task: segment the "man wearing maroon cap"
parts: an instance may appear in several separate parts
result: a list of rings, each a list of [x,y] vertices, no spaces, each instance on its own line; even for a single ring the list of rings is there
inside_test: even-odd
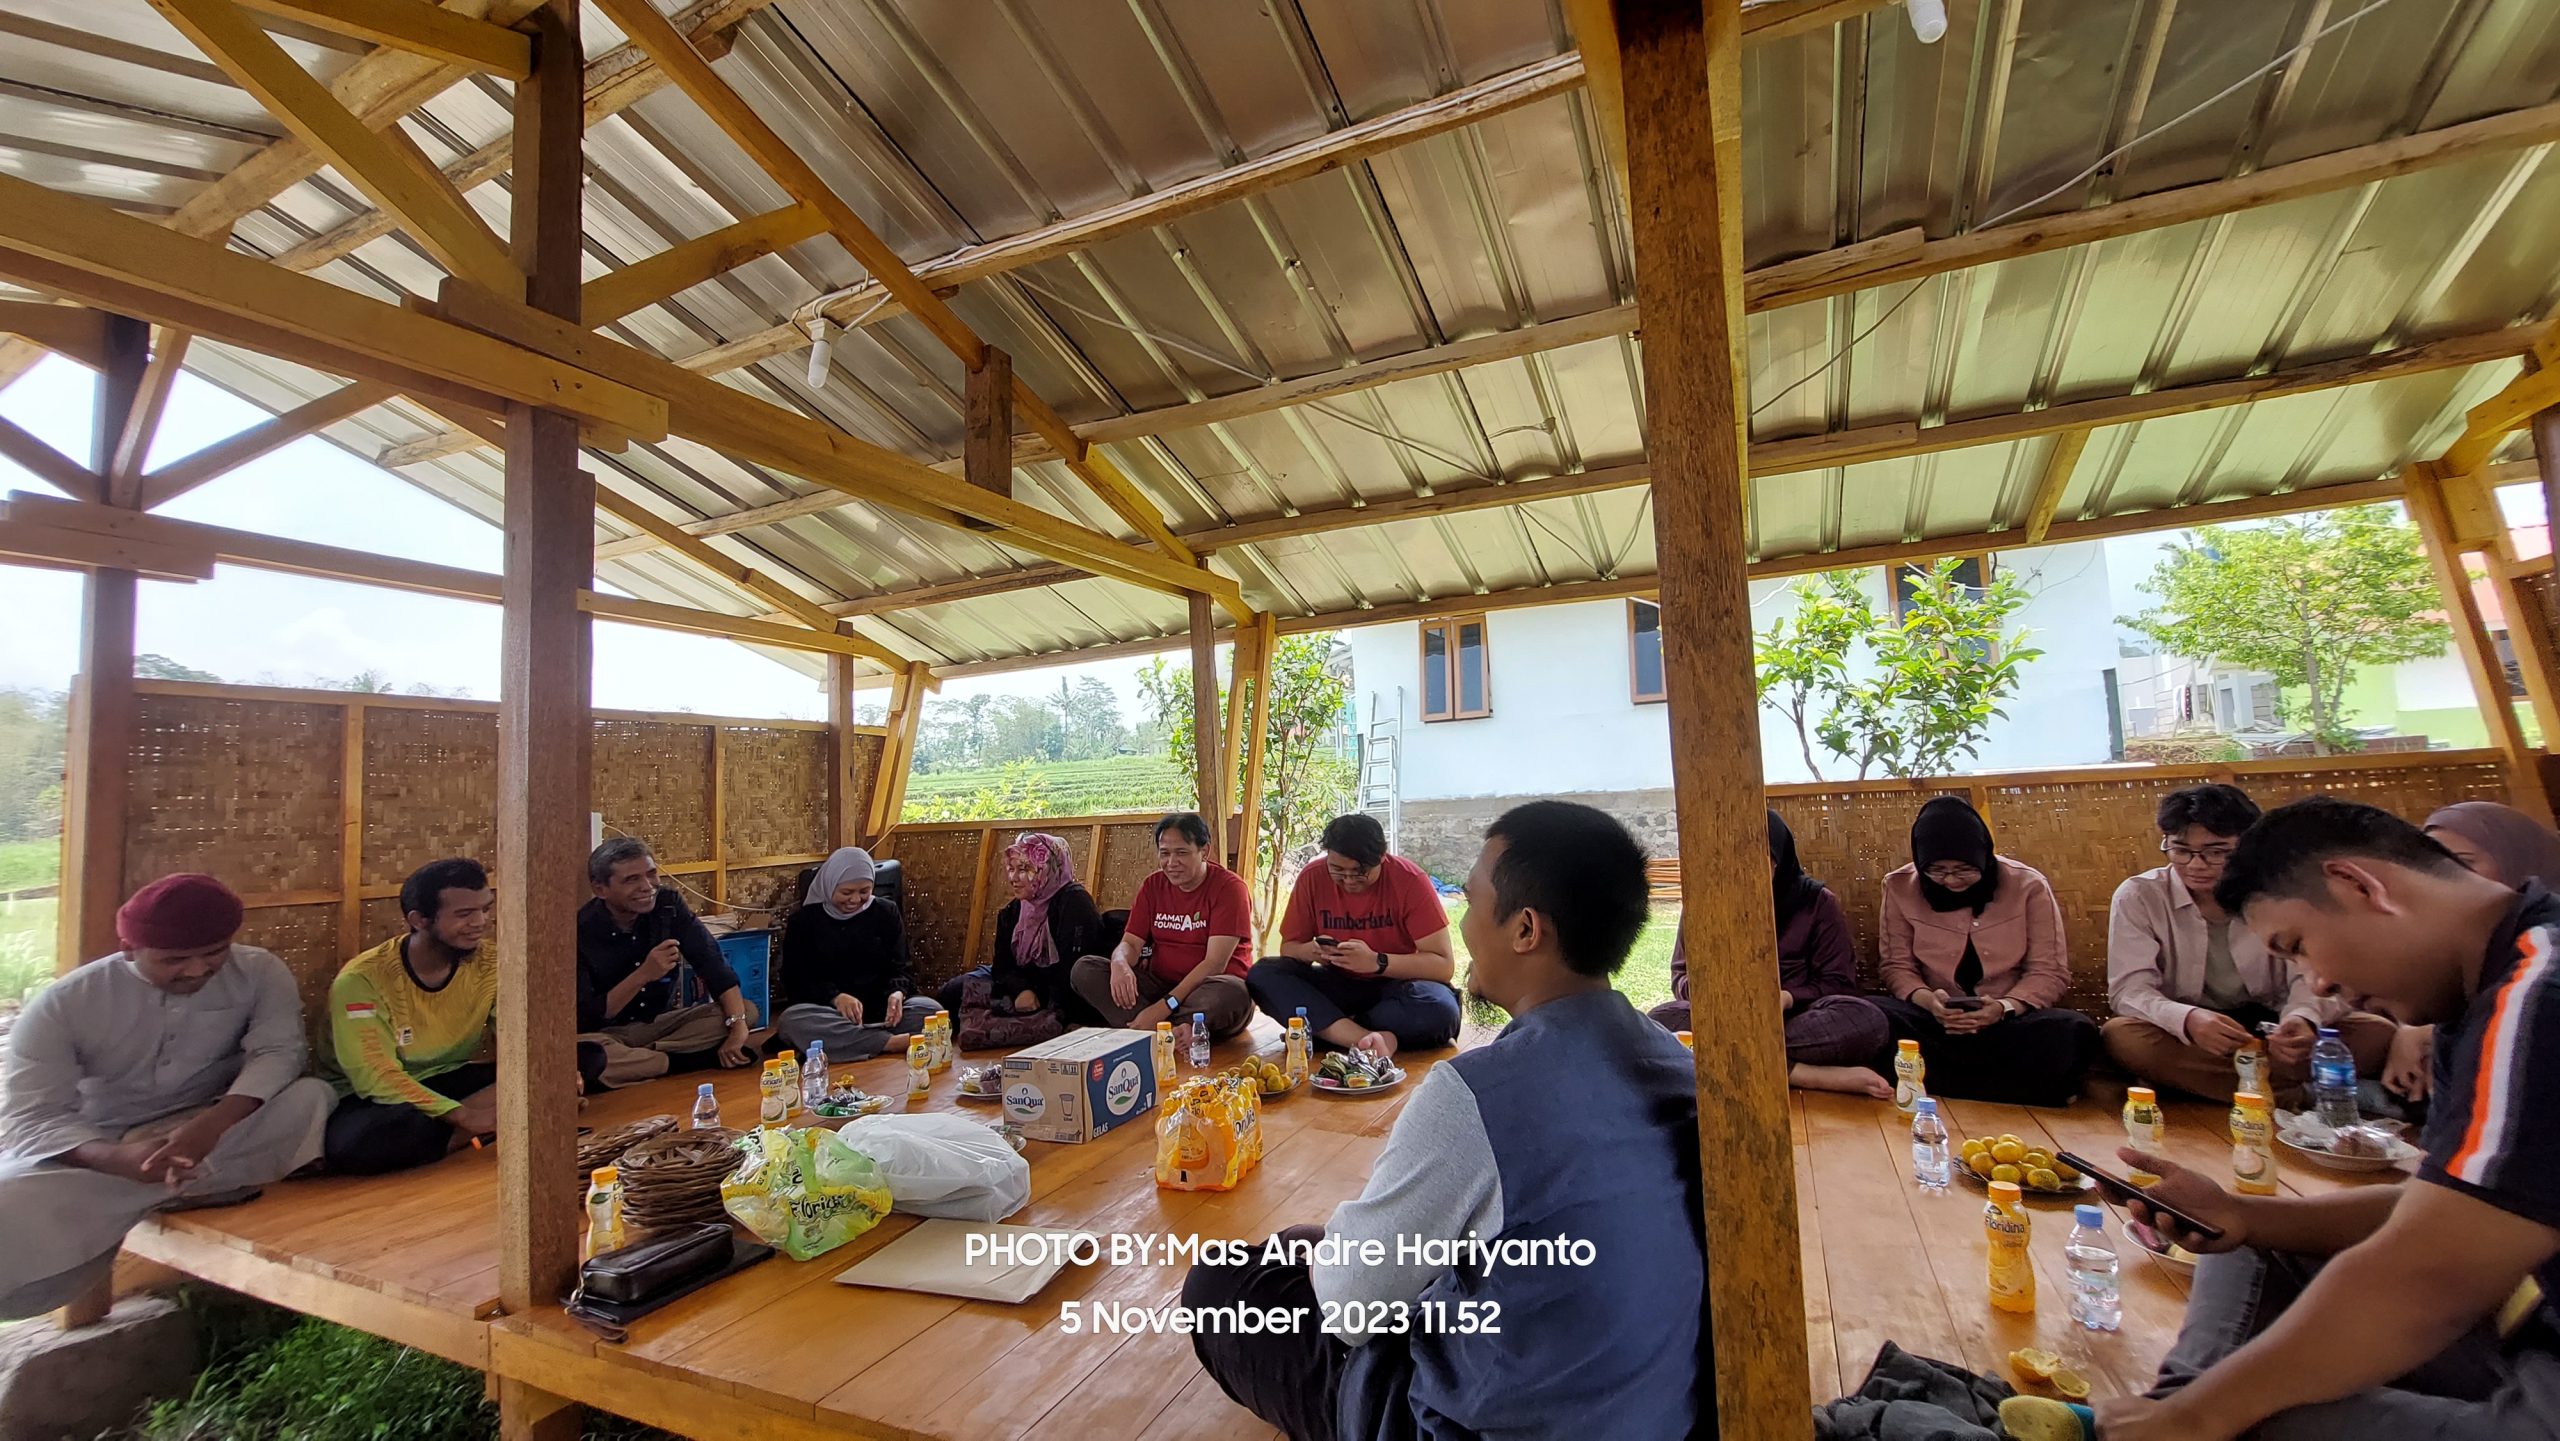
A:
[[[235,943],[244,907],[228,886],[208,875],[179,873],[138,890],[116,915],[122,951],[83,965],[33,996],[9,1035],[0,1111],[0,1215],[11,1223],[11,1244],[0,1248],[0,1318],[32,1316],[65,1304],[106,1277],[125,1231],[152,1211],[234,1203],[317,1159],[333,1095],[325,1083],[307,1076],[302,1006],[285,963],[265,949]]]

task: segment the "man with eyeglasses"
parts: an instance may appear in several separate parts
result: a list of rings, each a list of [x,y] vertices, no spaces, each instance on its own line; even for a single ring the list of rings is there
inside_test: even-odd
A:
[[[1283,1024],[1303,1009],[1316,1044],[1389,1056],[1400,1050],[1434,1049],[1452,1043],[1461,1027],[1449,923],[1431,879],[1410,861],[1389,853],[1384,830],[1374,816],[1356,813],[1332,819],[1320,836],[1320,856],[1299,874],[1281,922],[1281,953],[1254,964],[1246,983],[1258,1007]]]
[[[2281,1099],[2307,1085],[2309,1057],[2320,1026],[2337,1026],[2365,1076],[2379,1075],[2397,1025],[2383,1016],[2350,1012],[2344,1002],[2316,995],[2306,975],[2278,957],[2215,902],[2213,893],[2242,833],[2260,817],[2259,807],[2237,786],[2215,783],[2182,788],[2163,797],[2155,815],[2166,864],[2122,882],[2111,902],[2108,953],[2110,1018],[2101,1030],[2110,1057],[2141,1080],[2213,1101],[2227,1100],[2236,1088],[2234,1057],[2245,1044],[2264,1033],[2270,1081]]]

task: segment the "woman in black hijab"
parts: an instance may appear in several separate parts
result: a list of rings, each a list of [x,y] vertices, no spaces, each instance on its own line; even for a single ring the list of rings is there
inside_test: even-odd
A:
[[[2043,874],[1996,852],[1988,825],[1965,799],[1943,794],[1924,804],[1912,828],[1912,862],[1888,875],[1883,886],[1879,970],[1888,994],[1880,1002],[1896,1039],[1917,1040],[1927,1069],[1925,1085],[1930,1094],[2019,1104],[2066,1105],[2076,1096],[2098,1049],[2098,1028],[2092,1019],[2060,1006],[2071,979],[2058,904]]]
[[[1855,938],[1838,898],[1800,865],[1792,832],[1773,809],[1767,815],[1773,905],[1777,924],[1778,978],[1792,1086],[1890,1098],[1893,1089],[1877,1072],[1889,1040],[1887,1021],[1875,1003],[1859,994]],[[1674,1031],[1691,1029],[1689,981],[1684,944],[1676,941],[1671,965],[1674,1000],[1652,1010],[1653,1018]],[[1748,995],[1736,995],[1732,1005],[1762,1004]]]

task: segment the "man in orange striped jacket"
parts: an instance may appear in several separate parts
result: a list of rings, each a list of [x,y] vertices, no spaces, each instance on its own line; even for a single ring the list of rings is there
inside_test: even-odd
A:
[[[2232,1197],[2203,1175],[2127,1150],[2125,1159],[2164,1178],[2149,1194],[2222,1231],[2212,1242],[2138,1201],[2130,1209],[2199,1253],[2185,1326],[2150,1396],[2102,1402],[2096,1414],[2104,1441],[2213,1441],[2240,1436],[2356,1441],[2428,1437],[2515,1441],[2560,1437],[2560,1326],[2546,1297],[2560,1294],[2560,899],[2533,883],[2518,891],[2469,871],[2411,823],[2369,806],[2318,796],[2270,812],[2244,835],[2215,893],[2278,957],[2299,962],[2319,988],[2411,1024],[2439,1025],[2432,1108],[2415,1182],[2298,1196]]]

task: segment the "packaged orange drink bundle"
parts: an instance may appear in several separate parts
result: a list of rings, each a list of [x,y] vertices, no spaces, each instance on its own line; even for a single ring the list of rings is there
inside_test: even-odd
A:
[[[1187,1191],[1221,1191],[1233,1189],[1243,1175],[1242,1152],[1232,1108],[1216,1087],[1197,1080],[1184,1084],[1166,1107],[1158,1123],[1156,1181],[1160,1188]]]
[[[1239,1136],[1239,1145],[1244,1171],[1248,1173],[1259,1164],[1263,1154],[1263,1143],[1260,1115],[1261,1106],[1258,1082],[1237,1078],[1229,1078],[1228,1089]]]

